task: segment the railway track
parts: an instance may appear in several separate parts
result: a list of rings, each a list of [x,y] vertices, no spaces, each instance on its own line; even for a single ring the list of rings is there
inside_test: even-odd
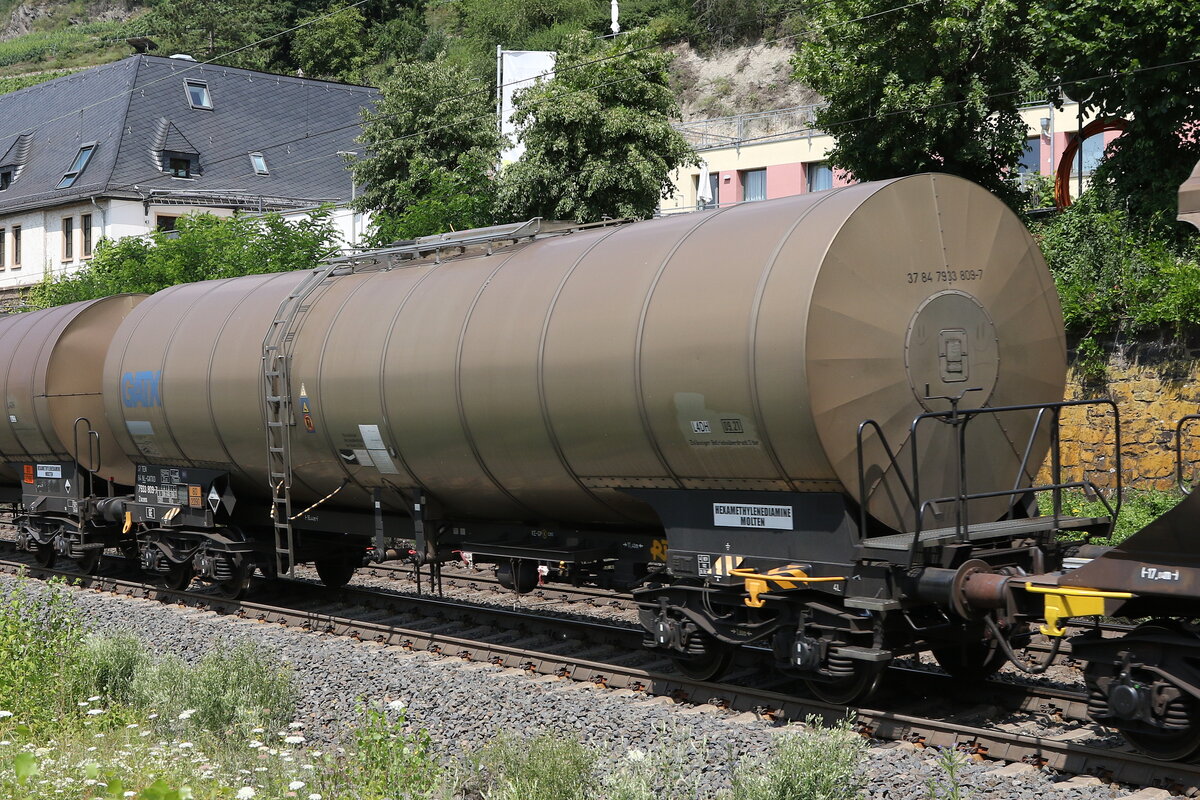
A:
[[[489,571],[466,568],[453,565],[444,565],[442,576],[443,587],[486,592],[520,598],[523,605],[548,603],[632,610],[637,608],[632,596],[627,593],[589,586],[573,586],[559,583],[545,584],[522,596],[501,585],[495,575]],[[379,578],[409,584],[416,585],[412,565],[386,562],[358,569],[357,578]]]
[[[1052,720],[1085,719],[1086,702],[1082,693],[996,681],[961,687],[944,675],[920,669],[894,668],[889,679],[903,690],[892,694],[892,708],[847,708],[800,696],[790,681],[765,674],[750,663],[736,664],[725,682],[694,681],[669,671],[668,661],[640,648],[641,631],[633,627],[581,619],[554,617],[487,605],[465,605],[432,597],[372,592],[360,589],[329,590],[306,582],[287,582],[272,603],[226,600],[201,591],[172,591],[137,581],[107,575],[93,576],[39,568],[22,553],[2,552],[0,573],[14,574],[23,570],[35,577],[63,576],[82,587],[123,596],[153,600],[253,620],[470,661],[655,696],[777,724],[814,718],[830,723],[852,713],[863,734],[879,740],[906,742],[918,747],[954,747],[981,758],[1030,763],[1069,773],[1095,775],[1107,781],[1165,788],[1180,794],[1200,791],[1200,765],[1157,762],[1125,748],[1090,747],[1071,740],[1008,731],[963,721],[983,705],[1010,711],[1022,711]],[[932,700],[913,700],[916,695],[936,699],[940,709],[948,698],[968,710],[936,719],[916,712]]]

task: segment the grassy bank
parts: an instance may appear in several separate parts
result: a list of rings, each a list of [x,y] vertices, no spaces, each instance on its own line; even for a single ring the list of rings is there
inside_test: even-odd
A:
[[[153,652],[134,636],[89,634],[66,586],[21,580],[0,594],[0,797],[27,800],[50,798],[139,798],[143,800],[304,799],[456,798],[462,800],[688,800],[706,797],[688,753],[698,746],[680,731],[661,730],[653,749],[608,754],[556,732],[498,739],[463,763],[439,755],[426,731],[408,721],[404,702],[396,698],[365,702],[340,746],[313,746],[302,724],[294,721],[297,693],[296,676],[274,653],[247,642],[217,646],[195,664]],[[775,737],[771,752],[735,766],[722,800],[832,800],[856,796],[864,784],[865,741],[846,724],[829,731],[814,725],[787,730]]]
[[[1104,544],[1119,544],[1176,505],[1182,498],[1181,493],[1155,490],[1125,489],[1112,539]],[[1068,491],[1063,493],[1062,513],[1067,516],[1094,517],[1108,516],[1108,511],[1100,500],[1090,500],[1080,491]],[[1050,492],[1038,492],[1039,513],[1052,514],[1052,501]],[[1109,498],[1109,503],[1115,507],[1115,498]]]

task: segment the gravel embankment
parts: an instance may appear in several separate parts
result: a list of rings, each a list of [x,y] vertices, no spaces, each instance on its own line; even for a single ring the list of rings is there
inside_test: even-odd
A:
[[[632,748],[650,752],[660,745],[665,730],[683,742],[691,768],[702,776],[707,797],[728,786],[731,763],[764,753],[777,729],[746,714],[736,715],[709,707],[682,707],[665,698],[648,699],[627,691],[611,691],[551,678],[531,678],[519,672],[321,634],[313,634],[269,624],[234,619],[205,612],[80,590],[75,597],[85,616],[98,631],[126,630],[191,662],[214,644],[250,638],[272,649],[295,668],[301,693],[297,718],[311,741],[338,739],[356,717],[362,702],[404,700],[410,722],[426,728],[439,748],[454,757],[472,752],[499,734],[521,734],[547,730],[576,736],[617,760]],[[1133,790],[1104,785],[1091,778],[1069,778],[1019,764],[1004,766],[996,762],[970,763],[963,771],[964,784],[975,796],[1007,800],[1099,800],[1126,796]],[[928,797],[930,780],[945,784],[934,752],[897,744],[872,747],[867,762],[871,800],[915,800]],[[1138,796],[1139,800],[1167,797],[1148,790]],[[0,578],[0,592],[11,584],[12,578]]]

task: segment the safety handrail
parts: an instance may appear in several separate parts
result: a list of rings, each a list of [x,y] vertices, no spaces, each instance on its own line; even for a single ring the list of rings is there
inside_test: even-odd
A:
[[[1189,422],[1193,421],[1200,420],[1200,414],[1190,414],[1179,419],[1176,425],[1175,438],[1176,481],[1180,490],[1186,495],[1191,493],[1192,487],[1186,483],[1183,474],[1183,462],[1182,445],[1183,429]]]
[[[1051,491],[1053,502],[1052,516],[1055,528],[1060,524],[1062,515],[1062,490],[1080,487],[1097,495],[1114,520],[1121,509],[1123,489],[1122,449],[1119,407],[1108,398],[1061,401],[1056,403],[1028,404],[960,409],[957,403],[964,395],[954,398],[940,398],[952,401],[950,410],[925,412],[914,417],[907,433],[912,457],[911,489],[897,458],[879,424],[871,419],[859,424],[857,437],[860,516],[860,541],[866,534],[869,513],[863,447],[863,431],[873,427],[884,447],[891,468],[900,480],[915,516],[909,563],[915,559],[926,514],[939,504],[953,502],[956,507],[955,534],[957,540],[964,541],[967,533],[968,505],[972,501],[1005,496],[1014,498],[1031,491]],[[1011,490],[977,493],[968,492],[966,430],[969,422],[982,414],[997,415],[1024,411],[1037,411]],[[1061,472],[1061,413],[1063,409],[1083,406],[1107,406],[1113,413],[1116,504],[1110,504],[1093,481],[1063,482]],[[920,458],[918,432],[925,420],[937,420],[954,426],[956,435],[956,492],[954,496],[920,501]],[[1046,419],[1049,419],[1051,484],[1022,487],[1039,433]]]
[[[1119,507],[1119,499],[1116,510],[1092,480],[1062,483],[1049,484],[1011,490],[976,493],[969,494],[966,499],[973,500],[989,499],[995,497],[1018,496],[1030,491],[1053,491],[1057,493],[1067,489],[1080,488],[1087,494],[1094,494],[1104,507],[1110,517],[1115,520]],[[954,497],[945,497],[926,500],[920,506],[919,514],[922,519],[930,507],[958,499]],[[920,528],[909,548],[910,566],[914,563],[919,544]],[[1054,515],[1054,527],[1059,526],[1061,514]]]
[[[879,424],[874,419],[868,419],[859,424],[857,431],[857,460],[860,500],[860,522],[859,535],[861,540],[867,530],[868,518],[866,496],[866,482],[863,449],[863,431],[868,427],[874,428],[891,464],[897,466],[896,473],[910,502],[915,508],[918,502],[915,492],[909,488],[902,472],[898,468],[897,458],[888,441],[884,432]]]
[[[89,419],[81,416],[74,421],[72,429],[73,439],[72,457],[75,464],[75,473],[77,483],[81,478],[78,468],[83,467],[87,474],[87,491],[89,495],[93,494],[93,476],[100,471],[101,463],[100,436],[98,432],[93,429]],[[88,447],[87,460],[85,465],[80,457],[79,426],[81,422],[85,424],[86,437]]]

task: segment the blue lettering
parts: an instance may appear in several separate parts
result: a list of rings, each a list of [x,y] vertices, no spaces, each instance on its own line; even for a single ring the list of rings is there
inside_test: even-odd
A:
[[[159,383],[162,371],[138,371],[124,373],[122,377],[122,397],[123,405],[128,408],[143,407],[147,408],[160,406]]]

